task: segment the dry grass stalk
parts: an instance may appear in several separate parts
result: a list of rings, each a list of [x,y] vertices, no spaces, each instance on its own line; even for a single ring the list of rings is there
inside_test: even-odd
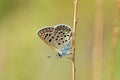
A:
[[[77,19],[77,12],[78,0],[74,0],[74,13],[73,26],[73,37],[72,41],[73,39],[72,44],[72,56],[73,54],[72,63],[72,80],[76,80],[76,73],[75,60],[75,43],[76,37],[76,33]]]
[[[94,38],[93,45],[93,51],[92,58],[93,60],[92,59],[93,63],[92,61],[93,67],[93,79],[91,80],[103,80],[103,13],[102,9],[103,5],[103,0],[96,0],[96,12],[94,24],[94,36],[93,34]]]

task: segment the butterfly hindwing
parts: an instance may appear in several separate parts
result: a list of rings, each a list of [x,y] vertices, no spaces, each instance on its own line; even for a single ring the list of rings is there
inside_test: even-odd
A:
[[[72,36],[71,38],[72,30],[70,27],[70,26],[63,24],[59,24],[55,26],[54,36],[55,36],[57,40],[56,39],[55,43],[59,48],[60,49],[69,44],[70,41],[71,43],[71,40]]]

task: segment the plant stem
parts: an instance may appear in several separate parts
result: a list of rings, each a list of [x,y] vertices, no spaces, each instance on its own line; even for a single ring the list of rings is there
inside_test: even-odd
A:
[[[93,70],[92,68],[93,72],[93,79],[91,80],[103,80],[103,26],[104,28],[103,23],[103,0],[95,0],[96,2],[96,11],[94,25],[94,33],[93,37],[94,35],[93,48],[93,52],[92,56],[93,60],[92,59]]]
[[[72,63],[72,80],[76,80],[76,73],[75,60],[75,43],[76,37],[76,33],[77,19],[77,12],[78,0],[74,0],[74,13],[73,26],[73,32],[72,45],[72,56],[73,54]]]

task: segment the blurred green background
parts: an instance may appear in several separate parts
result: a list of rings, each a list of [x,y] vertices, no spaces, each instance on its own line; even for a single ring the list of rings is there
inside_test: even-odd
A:
[[[53,26],[57,24],[63,23],[72,26],[73,22],[73,0],[0,0],[0,80],[71,80],[71,61],[65,58],[61,59],[59,59],[55,56],[55,52],[52,50],[41,40],[39,38],[36,34],[36,31],[42,27],[47,26]],[[95,0],[79,0],[78,11],[78,16],[79,20],[77,29],[76,54],[77,79],[78,80],[92,80],[92,57],[93,35],[93,27],[95,11]],[[109,80],[109,72],[108,68],[109,66],[110,48],[112,37],[112,30],[115,14],[115,0],[105,0],[104,3],[103,7],[104,21],[104,80]],[[115,73],[115,80],[120,80],[120,40],[118,40],[117,48],[116,50]],[[47,54],[52,56],[52,58],[47,58]]]

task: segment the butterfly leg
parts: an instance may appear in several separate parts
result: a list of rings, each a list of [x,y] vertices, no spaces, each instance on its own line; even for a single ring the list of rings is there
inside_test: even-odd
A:
[[[72,53],[70,53],[65,57],[68,59],[72,60],[73,58]]]

